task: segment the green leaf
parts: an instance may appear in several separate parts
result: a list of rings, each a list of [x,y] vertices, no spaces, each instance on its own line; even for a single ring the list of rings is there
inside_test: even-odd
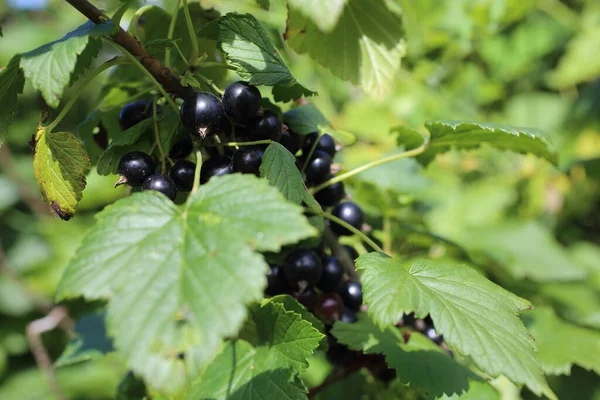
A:
[[[106,329],[104,321],[104,315],[100,313],[92,313],[79,318],[75,324],[73,330],[76,336],[67,346],[61,355],[54,363],[54,367],[62,367],[79,363],[99,358],[103,355],[114,350],[112,343],[106,336]]]
[[[341,78],[360,85],[371,97],[380,98],[386,95],[391,88],[394,79],[406,50],[405,38],[402,15],[388,8],[384,0],[374,0],[367,2],[360,0],[349,0],[335,28],[329,33],[323,34],[317,26],[294,8],[290,9],[286,31],[284,35],[289,45],[297,52],[301,54],[307,53],[319,63]]]
[[[467,265],[451,260],[414,259],[404,262],[392,259],[380,253],[369,253],[359,257],[356,263],[361,275],[368,312],[379,326],[395,325],[405,313],[414,312],[418,318],[430,315],[439,334],[443,335],[448,346],[463,355],[470,356],[478,367],[492,376],[504,375],[517,384],[525,384],[535,393],[555,398],[546,383],[535,355],[535,346],[526,329],[516,315],[520,311],[531,308],[531,304],[491,282]]]
[[[589,282],[571,283],[559,282],[561,283],[549,283],[540,285],[539,292],[548,297],[561,316],[582,325],[593,328],[600,329],[600,296],[598,291],[589,285]]]
[[[83,190],[86,185],[86,175],[91,167],[89,158],[80,141],[72,134],[68,132],[47,132],[43,129],[38,129],[35,140],[35,151],[33,164],[35,178],[38,183],[43,198],[50,206],[52,212],[63,220],[68,220],[74,215],[77,205],[81,199]]]
[[[268,300],[262,307],[255,306],[251,310],[251,317],[258,331],[256,348],[242,340],[237,340],[229,344],[208,368],[197,383],[193,385],[188,394],[186,399],[245,399],[249,398],[298,399],[306,399],[305,389],[297,377],[299,373],[305,371],[308,366],[308,358],[314,351],[324,336],[299,314],[292,311],[287,311],[282,304]]]
[[[321,31],[326,32],[331,31],[335,26],[348,0],[318,1],[320,0],[289,0],[289,6],[307,18],[318,27]]]
[[[92,59],[96,57],[101,47],[101,38],[108,36],[114,32],[117,27],[109,20],[99,24],[89,21],[70,32],[61,39],[44,45],[34,50],[23,54],[20,63],[27,79],[31,81],[34,88],[40,91],[47,104],[54,108],[58,107],[60,99],[65,88],[85,69],[91,64]]]
[[[302,179],[300,172],[296,166],[296,158],[284,147],[278,143],[271,143],[267,148],[264,154],[260,168],[260,175],[268,180],[270,184],[278,188],[282,193],[286,199],[295,204],[300,204],[307,194],[307,189]]]
[[[230,13],[222,17],[219,25],[218,44],[225,54],[230,64],[237,68],[236,72],[245,80],[252,84],[257,85],[295,87],[295,98],[302,96],[310,96],[316,93],[299,85],[272,42],[264,28],[260,24],[252,15],[248,14],[243,15],[235,13]]]
[[[501,149],[522,153],[530,153],[545,159],[554,164],[557,162],[557,156],[553,149],[550,141],[543,132],[532,128],[523,128],[497,124],[456,121],[430,121],[425,124],[432,136],[427,151],[418,158],[424,163],[430,162],[437,154],[445,152],[453,148],[462,149],[471,149],[480,147],[484,142]]]
[[[573,364],[577,365],[588,370],[593,370],[596,374],[600,374],[600,333],[596,331],[579,327],[558,318],[550,307],[542,307],[523,315],[526,324],[535,339],[538,350],[538,355],[545,373],[553,375],[569,375]]]
[[[127,360],[130,367],[163,392],[180,392],[190,377],[195,377],[217,351],[222,338],[236,334],[246,316],[246,304],[261,299],[266,282],[267,265],[258,251],[278,251],[282,246],[313,235],[315,231],[303,216],[301,208],[286,201],[280,193],[265,181],[252,176],[235,174],[216,178],[204,185],[181,207],[177,207],[163,195],[155,192],[142,192],[118,201],[98,214],[98,222],[88,233],[62,278],[57,291],[58,300],[80,296],[88,299],[108,299],[107,324],[116,348]],[[185,360],[177,358],[183,352]]]
[[[312,104],[308,104],[292,108],[284,113],[283,118],[284,121],[293,132],[302,135],[306,135],[315,132],[328,133],[344,145],[349,145],[355,142],[355,136],[347,132],[337,130],[332,127],[331,124],[323,114]]]
[[[18,55],[12,58],[6,66],[0,73],[0,146],[2,145],[8,132],[8,128],[12,121],[18,109],[18,94],[22,93],[24,85],[24,75],[20,65],[20,56]]]
[[[411,334],[409,341],[405,343],[401,330],[393,325],[382,330],[378,327],[367,317],[361,317],[356,323],[348,324],[337,322],[331,333],[342,343],[347,345],[354,350],[360,350],[367,354],[380,353],[385,355],[388,366],[396,370],[398,379],[421,393],[435,397],[445,394],[451,395],[455,393],[459,394],[469,389],[470,382],[480,380],[480,378],[468,369],[452,359],[437,345],[421,334],[417,332]]]
[[[440,397],[440,400],[501,400],[502,398],[501,394],[489,384],[485,382],[471,382],[469,389],[467,393],[461,395],[445,396]]]
[[[266,300],[265,299],[265,304],[270,302],[271,303],[278,303],[282,305],[286,311],[292,311],[302,316],[303,319],[311,323],[315,329],[322,333],[326,333],[324,325],[322,321],[317,318],[314,314],[309,311],[300,303],[295,299],[289,295],[278,295]]]
[[[489,227],[473,228],[466,232],[462,233],[460,239],[454,238],[466,248],[475,251],[481,252],[506,268],[512,276],[518,279],[527,278],[537,282],[567,281],[582,280],[587,276],[585,268],[574,260],[554,237],[550,231],[537,222],[533,221],[497,223]]]

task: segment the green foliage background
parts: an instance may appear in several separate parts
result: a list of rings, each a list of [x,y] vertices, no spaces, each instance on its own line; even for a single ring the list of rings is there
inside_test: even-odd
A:
[[[310,59],[311,47],[299,55],[282,40],[288,11],[282,1],[272,0],[268,12],[256,1],[202,0],[201,5],[222,11],[251,12],[262,22],[290,69],[282,79],[286,84],[299,82],[320,94],[310,99],[338,131],[354,133],[357,141],[339,153],[335,161],[349,169],[397,151],[398,125],[422,131],[427,120],[469,120],[536,128],[546,132],[558,153],[557,167],[541,158],[498,150],[486,145],[475,151],[453,151],[439,155],[426,168],[413,159],[396,161],[360,174],[347,184],[352,197],[363,206],[374,229],[373,236],[400,259],[421,255],[469,259],[499,285],[531,301],[540,310],[522,315],[532,333],[546,339],[537,341],[542,366],[555,393],[565,399],[600,399],[600,357],[589,357],[600,344],[600,3],[595,0],[386,0],[403,9],[406,39],[401,69],[394,74],[387,94],[356,76],[349,76],[357,86],[343,81]],[[34,177],[30,142],[45,102],[28,82],[19,101],[19,109],[0,154],[0,236],[2,251],[0,278],[0,399],[49,399],[53,397],[29,350],[25,334],[26,323],[43,315],[38,309],[53,298],[60,277],[97,212],[127,193],[125,188],[113,189],[115,175],[101,176],[92,167],[77,214],[68,224],[35,207],[39,193]],[[85,19],[65,2],[55,0],[41,10],[27,11],[0,4],[0,65],[5,66],[14,54],[31,50],[78,27]],[[58,368],[58,381],[71,399],[111,399],[127,369],[111,355],[84,364]],[[346,390],[359,390],[367,398],[410,396],[400,384],[385,389],[360,371],[343,386],[334,386],[321,398],[342,398]],[[102,82],[95,80],[58,127],[61,132],[86,132],[79,124],[95,109]],[[302,375],[307,386],[319,384],[329,370],[319,352]],[[44,335],[44,342],[53,358],[59,357],[68,341],[58,330]],[[494,388],[507,398],[532,397],[503,378],[494,381]],[[235,74],[215,72],[215,79],[224,84],[237,78]],[[120,3],[106,0],[95,4],[113,12]],[[137,2],[133,2],[122,23],[131,21]],[[99,149],[86,148],[95,166]],[[363,252],[368,250],[354,238],[345,239]],[[104,59],[114,52],[106,46],[100,50]],[[382,337],[380,346],[384,348],[395,338]],[[581,343],[583,348],[564,344],[573,341]],[[288,44],[301,52],[302,44]],[[57,111],[48,108],[51,121]],[[369,97],[360,87],[377,94]],[[323,28],[332,23],[323,19]],[[88,310],[73,310],[74,315]]]

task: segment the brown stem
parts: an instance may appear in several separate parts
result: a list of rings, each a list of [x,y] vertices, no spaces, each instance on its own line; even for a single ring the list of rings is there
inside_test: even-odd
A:
[[[119,27],[117,32],[111,36],[112,40],[119,44],[135,57],[139,59],[140,63],[145,67],[168,92],[173,93],[180,97],[185,97],[191,92],[191,88],[183,87],[180,83],[179,77],[174,74],[170,69],[162,65],[160,61],[150,55],[141,43],[137,41],[134,37]],[[110,18],[97,8],[87,0],[65,0],[81,13],[90,20],[95,23],[100,23]]]
[[[27,337],[37,364],[44,373],[57,399],[66,400],[66,397],[60,387],[56,378],[50,357],[42,341],[41,335],[45,332],[53,330],[68,318],[67,310],[63,306],[59,306],[52,309],[45,317],[35,320],[28,324],[26,331]]]
[[[15,183],[19,196],[24,203],[39,217],[51,215],[48,207],[41,198],[38,190],[33,188],[27,184],[27,181],[16,166],[11,152],[5,143],[0,149],[0,168],[11,181]]]

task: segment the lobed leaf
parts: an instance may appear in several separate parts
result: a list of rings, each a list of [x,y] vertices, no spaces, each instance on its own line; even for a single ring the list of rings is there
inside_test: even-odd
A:
[[[523,153],[530,153],[547,160],[553,164],[557,164],[557,156],[552,147],[550,140],[542,131],[531,128],[524,128],[498,124],[457,121],[430,121],[425,124],[431,135],[430,141],[427,151],[419,157],[420,161],[426,164],[430,162],[437,154],[445,152],[453,148],[460,149],[472,149],[487,143],[500,149]]]
[[[39,129],[35,138],[35,149],[33,165],[35,178],[38,183],[43,198],[50,206],[52,213],[64,220],[68,220],[74,215],[77,205],[82,197],[82,193],[86,185],[86,175],[91,167],[89,158],[81,142],[72,134],[68,132],[47,132],[43,129]]]
[[[415,312],[418,319],[430,315],[439,334],[443,335],[448,346],[463,355],[470,356],[478,367],[492,376],[504,375],[517,384],[525,384],[535,393],[554,397],[541,372],[539,362],[535,356],[535,346],[526,329],[516,315],[520,311],[532,308],[531,304],[488,280],[467,265],[449,260],[414,259],[402,262],[378,253],[369,253],[359,257],[356,262],[358,270],[362,271],[361,280],[363,284],[365,301],[369,313],[380,327],[396,324],[405,313]]]
[[[295,8],[290,8],[287,26],[284,36],[290,46],[297,52],[301,54],[307,53],[317,62],[341,78],[360,85],[366,93],[375,98],[381,98],[389,92],[396,73],[400,67],[401,60],[406,51],[404,24],[401,14],[395,9],[391,10],[383,0],[374,0],[367,2],[360,0],[348,0],[334,30],[324,34],[314,23],[305,16],[308,12],[301,13]],[[337,2],[331,2],[327,2],[329,7],[333,7]]]
[[[329,1],[309,0],[289,0],[289,6],[307,18],[318,27],[321,31],[326,32],[331,31],[335,26],[348,0],[333,0]]]
[[[594,330],[579,327],[560,319],[550,307],[542,307],[524,315],[525,322],[536,341],[536,345],[538,349],[538,355],[545,373],[553,375],[569,375],[573,364],[600,374],[600,333]]]
[[[197,375],[215,355],[223,338],[236,334],[246,316],[246,304],[261,298],[266,282],[267,265],[258,251],[278,251],[282,246],[312,235],[316,232],[303,216],[301,208],[286,201],[279,192],[265,181],[252,176],[235,174],[213,179],[202,187],[181,207],[177,207],[164,196],[155,192],[142,192],[118,201],[98,214],[98,222],[86,236],[61,280],[57,292],[57,300],[81,296],[87,299],[108,299],[107,324],[116,348],[127,360],[130,367],[163,392],[178,392],[184,388],[188,379]]]
[[[295,98],[314,95],[314,92],[301,86],[294,77],[277,50],[265,30],[253,16],[248,14],[229,13],[222,17],[219,24],[218,43],[225,54],[230,64],[237,68],[236,72],[245,80],[254,85],[263,85],[280,87],[279,98]],[[290,97],[284,94],[290,90],[294,91]]]
[[[297,375],[307,369],[308,363],[307,359],[314,351],[324,336],[299,314],[288,310],[279,302],[268,301],[261,306],[251,307],[251,318],[256,329],[258,341],[254,346],[244,340],[237,340],[228,344],[224,351],[213,361],[198,381],[189,391],[186,399],[242,399],[251,398],[306,399],[306,391]]]
[[[8,128],[12,121],[18,109],[18,94],[22,93],[24,85],[24,74],[20,66],[20,56],[16,55],[10,60],[6,66],[0,73],[0,146],[2,145],[8,132]]]
[[[470,382],[482,380],[467,368],[458,363],[451,358],[437,345],[421,334],[417,332],[412,333],[407,344],[400,329],[394,326],[383,329],[379,329],[368,316],[363,316],[356,323],[348,324],[337,322],[331,333],[342,343],[347,345],[354,350],[360,350],[367,354],[380,353],[385,355],[388,366],[395,369],[398,377],[402,383],[407,384],[421,393],[434,397],[463,393],[469,389]]]
[[[20,65],[24,72],[27,79],[31,81],[34,89],[40,91],[47,104],[55,109],[58,105],[63,92],[70,82],[91,64],[92,59],[96,57],[101,47],[101,38],[111,35],[117,27],[109,20],[98,24],[88,21],[58,40],[44,45],[22,55]]]

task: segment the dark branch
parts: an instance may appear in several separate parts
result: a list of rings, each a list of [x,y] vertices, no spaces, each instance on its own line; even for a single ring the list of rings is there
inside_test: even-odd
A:
[[[170,69],[166,67],[158,60],[150,55],[144,47],[131,35],[119,27],[118,31],[110,38],[115,42],[119,44],[134,56],[138,58],[141,63],[157,80],[165,89],[167,92],[172,93],[180,97],[185,97],[190,93],[191,89],[182,86],[179,79]],[[67,0],[73,7],[94,23],[99,23],[109,18],[87,0]]]

